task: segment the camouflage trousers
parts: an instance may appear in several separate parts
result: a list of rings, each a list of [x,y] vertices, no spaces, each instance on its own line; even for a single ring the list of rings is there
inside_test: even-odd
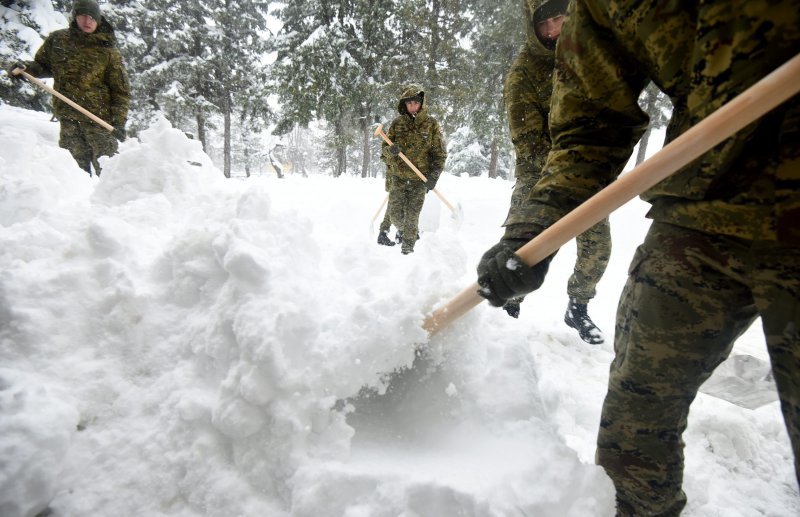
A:
[[[101,170],[98,161],[99,156],[113,156],[117,151],[118,143],[111,133],[94,122],[79,122],[67,119],[61,119],[60,124],[59,146],[69,151],[80,167],[90,174],[93,166],[96,175],[100,175]]]
[[[402,234],[403,241],[402,248],[406,251],[412,251],[418,236],[418,230],[419,218],[427,191],[423,183],[417,180],[407,180],[392,176],[389,181],[389,196],[387,212],[390,221]],[[383,231],[388,231],[389,225],[384,229],[386,218],[379,228]]]
[[[379,227],[379,231],[385,233],[389,232],[391,225],[391,219],[387,204],[387,209],[385,210],[384,217]]]
[[[577,257],[573,272],[568,281],[567,290],[568,296],[581,304],[587,304],[596,296],[596,288],[608,265],[611,253],[611,235],[609,222],[607,218],[576,237]],[[511,199],[509,214],[525,203],[532,188],[537,180],[533,177],[524,177],[517,180]]]
[[[597,463],[602,465],[616,486],[619,516],[677,516],[687,502],[682,487],[684,463],[682,434],[686,428],[689,409],[701,385],[729,354],[735,341],[760,315],[783,413],[794,452],[796,472],[800,483],[800,289],[800,248],[782,247],[773,242],[755,242],[707,234],[655,221],[632,261],[617,312],[615,347],[597,441]]]

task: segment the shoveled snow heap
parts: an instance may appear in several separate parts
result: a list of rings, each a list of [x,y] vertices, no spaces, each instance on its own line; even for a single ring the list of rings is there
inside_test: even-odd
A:
[[[566,303],[564,284],[575,254],[562,249],[547,286],[523,305],[520,321],[483,305],[429,343],[420,325],[426,313],[472,280],[479,253],[497,239],[511,184],[502,181],[446,177],[439,187],[472,208],[464,227],[456,230],[444,215],[437,231],[424,233],[413,255],[376,245],[367,223],[383,196],[382,181],[327,177],[224,179],[199,146],[163,120],[121,146],[119,155],[103,160],[102,178],[90,179],[55,142],[57,127],[44,115],[0,106],[0,141],[7,142],[0,155],[0,515],[33,515],[49,506],[54,515],[399,516],[614,515],[613,486],[591,457],[612,346],[588,347],[559,321]],[[768,515],[791,515],[799,510],[790,451],[776,403],[752,412],[700,395],[694,409],[701,426],[687,430],[687,491],[692,499],[687,515],[754,515],[745,509],[758,508]],[[613,331],[613,301],[621,287],[627,255],[609,278],[595,317],[609,336]],[[629,251],[647,224],[636,219],[632,240],[621,248]],[[419,345],[427,352],[415,362],[414,348]]]

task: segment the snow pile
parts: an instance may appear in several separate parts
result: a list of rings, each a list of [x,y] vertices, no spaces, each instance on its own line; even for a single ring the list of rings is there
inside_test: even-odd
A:
[[[58,484],[58,475],[78,421],[78,414],[64,393],[54,393],[47,381],[35,374],[24,375],[4,368],[0,371],[0,413],[3,417],[0,421],[0,434],[2,441],[0,448],[0,473],[0,514],[5,516],[22,515],[34,515],[46,508],[49,501],[48,495],[53,494]]]
[[[0,106],[0,139],[19,143],[0,149],[0,445],[0,513],[4,516],[32,515],[49,506],[55,515],[306,516],[411,516],[614,515],[613,487],[601,468],[593,465],[594,441],[612,346],[587,347],[562,323],[566,280],[574,262],[574,249],[559,253],[545,287],[525,301],[519,321],[483,305],[430,341],[420,327],[426,313],[473,281],[476,258],[497,239],[510,192],[509,182],[446,176],[437,188],[469,209],[459,230],[441,205],[441,221],[431,220],[412,255],[376,245],[367,225],[384,195],[382,179],[310,177],[224,179],[198,145],[162,119],[103,163],[103,176],[90,179],[56,144],[56,125],[43,115]],[[701,394],[687,436],[687,515],[745,515],[756,507],[771,515],[790,515],[799,509],[787,440],[776,403],[749,412]],[[593,316],[610,335],[613,331],[613,307],[632,249],[647,225],[631,214],[614,222],[616,262],[602,284]],[[727,502],[721,494],[733,492],[752,499]]]

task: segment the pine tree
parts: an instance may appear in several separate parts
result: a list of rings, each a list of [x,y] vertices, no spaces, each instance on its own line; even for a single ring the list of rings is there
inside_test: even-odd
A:
[[[391,16],[392,0],[354,0],[349,2],[313,1],[302,0],[282,6],[273,13],[284,23],[281,30],[269,47],[278,54],[273,69],[273,77],[281,100],[281,114],[274,132],[281,134],[289,132],[298,124],[306,128],[312,120],[324,120],[330,128],[329,146],[332,156],[330,162],[333,175],[338,176],[347,171],[348,148],[358,141],[360,146],[362,176],[370,176],[369,167],[373,147],[370,143],[372,122],[383,94],[383,56],[389,52],[391,38],[385,34],[384,23]]]
[[[162,0],[152,0],[146,10],[130,0],[115,1],[116,12],[129,14],[118,18],[131,20],[125,33],[123,50],[132,72],[134,96],[152,111],[162,110],[175,125],[184,126],[192,120],[205,151],[211,151],[206,135],[210,119],[221,116],[223,139],[223,171],[226,177],[231,177],[232,163],[234,119],[237,115],[247,133],[263,128],[270,115],[267,105],[266,66],[262,64],[269,2],[238,0],[186,0],[178,3]]]
[[[508,131],[508,122],[503,100],[503,87],[505,78],[515,57],[525,40],[523,9],[520,0],[476,0],[474,4],[475,24],[470,35],[474,57],[470,61],[469,73],[471,90],[468,95],[474,96],[474,101],[462,103],[468,108],[475,108],[463,114],[472,134],[480,141],[481,147],[488,156],[487,172],[490,179],[499,176],[509,177],[515,155]]]
[[[8,66],[18,61],[31,61],[47,35],[53,30],[66,27],[68,23],[66,17],[61,17],[62,23],[56,27],[44,23],[59,18],[49,0],[31,0],[29,1],[4,1],[0,7],[0,38],[4,43],[0,48],[0,62]],[[3,70],[0,74],[0,99],[13,106],[39,111],[51,112],[51,99],[49,94],[36,87],[23,79],[17,80],[13,79]],[[34,31],[40,38],[32,38],[30,32],[24,38],[20,36],[20,31],[30,31]],[[47,13],[47,20],[37,20],[37,13]],[[29,44],[33,39],[34,43]]]

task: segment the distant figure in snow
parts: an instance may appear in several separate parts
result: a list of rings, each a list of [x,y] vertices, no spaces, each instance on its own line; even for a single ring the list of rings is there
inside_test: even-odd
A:
[[[76,0],[72,6],[70,28],[55,31],[47,37],[32,61],[14,63],[8,70],[10,77],[21,80],[19,72],[23,70],[34,77],[54,77],[54,89],[113,126],[115,130],[111,133],[58,98],[53,98],[53,112],[60,122],[59,146],[69,151],[82,169],[86,170],[91,177],[93,167],[96,175],[100,174],[98,157],[115,155],[118,145],[117,140],[124,140],[130,100],[130,88],[128,78],[111,24],[102,15],[99,5],[93,0]]]
[[[387,213],[388,217],[381,223],[378,243],[386,245],[389,240],[386,234],[390,228],[389,221],[397,228],[403,254],[411,253],[419,236],[418,227],[420,214],[426,193],[434,188],[444,168],[447,155],[445,143],[439,123],[428,114],[425,99],[425,93],[420,86],[411,85],[403,89],[397,107],[399,114],[391,123],[386,133],[393,145],[383,142],[381,159],[387,164],[386,188],[389,194]],[[401,152],[415,165],[428,181],[424,183],[411,168],[399,156]]]

